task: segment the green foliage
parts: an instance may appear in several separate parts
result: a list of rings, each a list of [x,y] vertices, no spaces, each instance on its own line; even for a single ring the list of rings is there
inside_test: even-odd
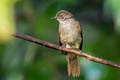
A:
[[[120,0],[110,0],[112,1],[108,0],[107,0],[105,5],[106,7],[106,9],[104,10],[109,9],[110,10],[113,16],[114,21],[115,25],[115,29],[117,33],[118,32],[120,35],[120,7],[119,3],[120,5]],[[108,14],[109,14],[109,12],[105,12]],[[107,10],[107,11],[108,11],[109,10]]]
[[[13,35],[11,34],[15,33],[15,26],[13,25],[15,25],[13,14],[14,16],[13,12],[14,14],[13,7],[15,3],[15,0],[10,0],[12,1],[8,0],[1,0],[0,3],[0,42],[3,43],[9,42],[12,38],[10,35]]]

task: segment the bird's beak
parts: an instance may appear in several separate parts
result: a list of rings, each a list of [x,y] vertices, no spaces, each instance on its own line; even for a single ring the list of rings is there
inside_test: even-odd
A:
[[[55,19],[56,21],[56,16],[51,18],[49,19]]]

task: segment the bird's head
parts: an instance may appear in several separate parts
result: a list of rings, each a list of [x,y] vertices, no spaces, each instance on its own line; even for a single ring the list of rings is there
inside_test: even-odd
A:
[[[73,17],[73,15],[69,12],[64,10],[60,10],[56,15],[56,16],[51,19],[55,19],[59,21],[60,22],[66,21],[66,20],[74,18]]]

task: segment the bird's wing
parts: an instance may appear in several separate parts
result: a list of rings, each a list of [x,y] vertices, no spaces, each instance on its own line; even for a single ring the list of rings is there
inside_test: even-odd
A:
[[[82,50],[83,40],[82,28],[80,27],[80,23],[78,21],[79,24],[77,28],[78,28],[79,32],[79,34],[80,34],[82,39],[81,42],[79,49]]]

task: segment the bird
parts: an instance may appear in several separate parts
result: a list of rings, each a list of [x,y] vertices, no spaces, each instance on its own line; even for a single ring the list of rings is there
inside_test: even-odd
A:
[[[51,19],[55,19],[59,22],[58,37],[59,41],[59,45],[65,48],[67,48],[75,50],[82,50],[83,40],[82,27],[81,29],[80,23],[81,22],[77,21],[71,12],[65,10],[61,10],[57,12],[56,16]],[[67,63],[68,71],[68,75],[74,77],[79,77],[80,75],[80,67],[79,56],[75,54],[63,52],[63,54],[65,54],[68,64]]]

